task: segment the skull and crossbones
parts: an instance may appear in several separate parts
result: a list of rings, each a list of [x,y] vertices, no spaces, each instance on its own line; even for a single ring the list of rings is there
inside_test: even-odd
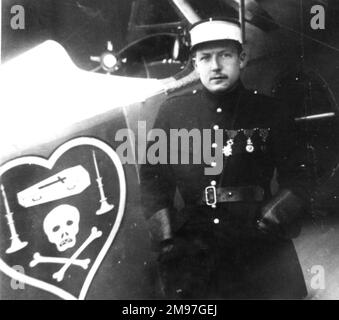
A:
[[[29,263],[30,267],[34,267],[39,264],[46,263],[62,264],[64,265],[56,272],[51,276],[59,282],[63,280],[65,273],[71,265],[76,265],[82,267],[83,269],[87,269],[89,264],[91,260],[89,259],[78,259],[82,252],[95,240],[102,236],[102,232],[95,227],[93,227],[90,234],[86,240],[82,244],[73,254],[70,258],[48,257],[42,256],[37,251],[33,256],[33,260]]]
[[[79,227],[80,215],[78,210],[76,207],[64,204],[57,207],[47,214],[43,224],[43,228],[50,242],[56,245],[57,249],[61,252],[73,247],[76,243],[76,236],[79,231]],[[53,274],[53,278],[59,282],[63,280],[65,273],[71,265],[76,265],[81,267],[86,270],[91,260],[89,259],[78,259],[82,252],[96,239],[102,237],[102,232],[95,227],[93,227],[90,234],[82,244],[73,254],[70,258],[50,257],[46,257],[37,252],[33,255],[33,259],[30,263],[30,267],[34,267],[39,264],[46,263],[63,264],[62,268]]]

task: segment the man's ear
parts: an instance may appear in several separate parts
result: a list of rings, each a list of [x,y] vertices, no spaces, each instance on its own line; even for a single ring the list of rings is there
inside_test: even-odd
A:
[[[240,64],[240,69],[242,69],[246,67],[247,63],[247,55],[245,51],[242,51],[239,56]]]
[[[193,66],[195,70],[197,69],[196,58],[196,56],[193,56],[191,59],[192,66]]]
[[[194,57],[196,56],[192,57],[191,63],[192,63],[195,73],[200,76],[200,74],[198,66],[196,61],[196,57]]]

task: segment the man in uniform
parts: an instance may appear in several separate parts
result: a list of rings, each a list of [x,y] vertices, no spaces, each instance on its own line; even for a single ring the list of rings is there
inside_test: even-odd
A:
[[[208,147],[216,154],[222,154],[221,163],[212,162],[197,164],[191,162],[194,151],[191,146],[186,150],[173,150],[168,137],[167,146],[168,152],[189,153],[191,164],[152,164],[148,162],[141,167],[141,180],[142,202],[154,248],[159,249],[158,265],[162,291],[167,299],[254,299],[303,298],[307,293],[302,272],[292,240],[299,232],[299,221],[306,208],[309,195],[306,191],[310,183],[300,146],[296,146],[294,122],[287,113],[288,108],[274,99],[245,89],[240,79],[241,70],[245,67],[246,57],[242,47],[241,28],[237,21],[222,19],[214,20],[210,19],[193,25],[190,31],[191,39],[191,54],[203,88],[184,95],[170,98],[161,106],[154,128],[163,129],[169,138],[172,130],[212,130],[212,139]],[[273,197],[270,187],[275,168],[280,189]],[[178,211],[173,203],[177,189],[184,202],[184,208]],[[214,169],[219,165],[223,166],[221,172],[207,173],[206,168]],[[218,138],[218,133],[222,134],[222,140]],[[204,140],[203,148],[207,148]]]

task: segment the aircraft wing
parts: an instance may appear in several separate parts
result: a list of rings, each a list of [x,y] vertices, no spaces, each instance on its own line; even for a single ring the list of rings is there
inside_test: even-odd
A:
[[[89,122],[93,123],[98,121],[98,117],[105,117],[114,115],[119,108],[142,102],[151,97],[163,92],[164,88],[162,83],[155,79],[145,79],[106,75],[85,71],[76,67],[63,47],[55,41],[49,40],[34,48],[22,55],[0,66],[0,81],[2,105],[1,109],[0,144],[0,162],[8,157],[33,146],[48,142],[66,134],[70,134],[74,130],[75,125],[83,127]]]

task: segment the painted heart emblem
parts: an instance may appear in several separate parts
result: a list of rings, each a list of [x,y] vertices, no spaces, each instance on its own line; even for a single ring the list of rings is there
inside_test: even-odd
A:
[[[58,147],[48,159],[36,156],[28,156],[17,158],[6,163],[0,167],[0,270],[13,279],[36,287],[54,294],[64,299],[85,299],[89,288],[105,256],[115,239],[123,217],[126,199],[126,184],[124,172],[119,156],[109,145],[95,138],[82,137],[71,140]],[[12,266],[22,266],[23,273]]]

